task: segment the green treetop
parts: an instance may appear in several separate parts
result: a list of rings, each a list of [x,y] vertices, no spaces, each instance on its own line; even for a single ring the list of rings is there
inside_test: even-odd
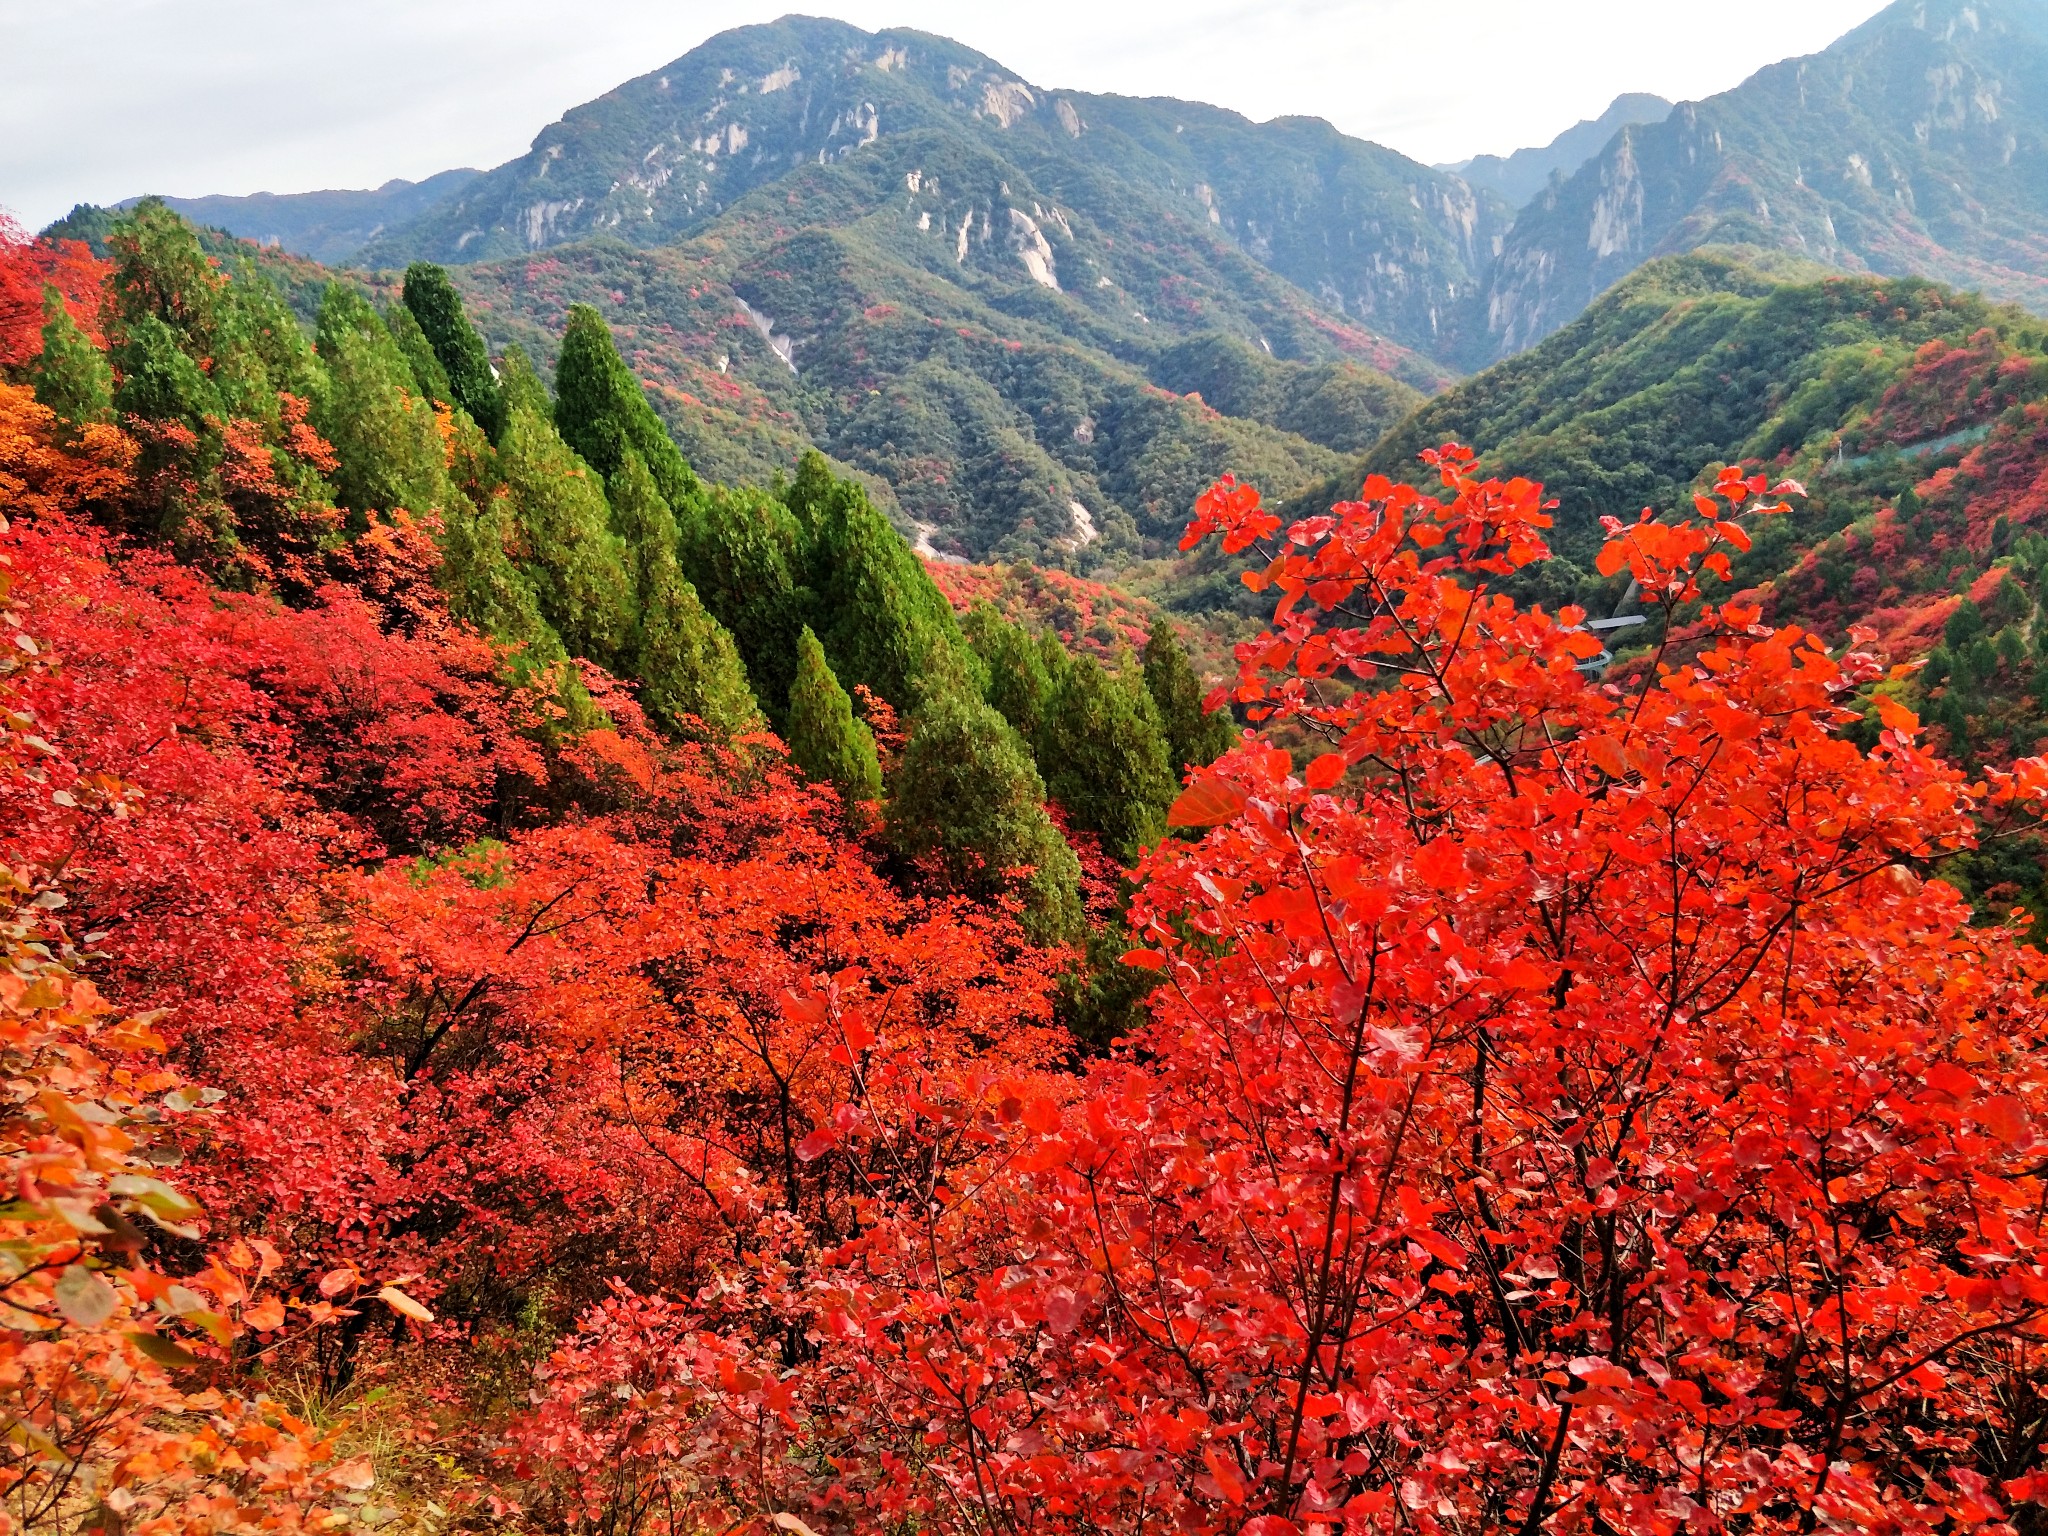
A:
[[[508,421],[512,411],[523,408],[552,421],[553,400],[524,349],[514,343],[506,347],[500,359],[500,386],[503,404],[503,418]]]
[[[1037,741],[1053,685],[1041,646],[1019,626],[1006,620],[993,605],[983,600],[967,614],[961,625],[968,641],[987,673],[986,698],[1028,743]]]
[[[641,702],[659,726],[677,736],[702,735],[721,742],[761,728],[762,722],[731,634],[708,613],[677,563],[675,523],[644,462],[630,450],[609,484],[613,526],[621,537],[632,568],[640,618],[632,647],[632,669],[641,682]]]
[[[520,405],[512,408],[498,457],[523,552],[522,565],[538,597],[542,615],[573,653],[610,666],[627,656],[634,625],[634,593],[623,543],[612,530],[609,506],[601,480],[564,443],[550,422]]]
[[[967,652],[954,613],[912,549],[869,500],[859,482],[835,480],[820,455],[807,453],[786,499],[805,535],[807,563],[823,623],[821,638],[836,673],[847,685],[864,684],[900,710],[913,709],[938,680],[961,677]]]
[[[571,306],[556,369],[555,422],[565,441],[603,475],[614,474],[629,450],[640,454],[665,499],[676,509],[697,490],[698,480],[646,398],[643,389],[618,353],[612,334],[599,312],[588,305]]]
[[[432,406],[422,395],[411,368],[380,316],[361,293],[339,281],[330,284],[323,301],[315,343],[326,372],[313,403],[312,424],[334,448],[339,464],[334,477],[339,504],[354,511],[406,509],[418,514],[448,507],[453,494],[447,475],[446,450]]]
[[[1164,833],[1166,811],[1174,797],[1177,781],[1168,768],[1166,742],[1150,697],[1133,677],[1113,675],[1092,656],[1074,656],[1056,677],[1039,736],[1038,762],[1043,765],[1051,795],[1071,816],[1075,825],[1100,835],[1105,850],[1127,866]]]
[[[61,293],[53,286],[45,286],[41,353],[32,363],[28,372],[37,399],[71,429],[113,420],[113,375],[104,353],[89,340],[72,319]]]
[[[799,636],[796,658],[796,675],[789,695],[788,742],[793,760],[812,778],[834,784],[848,801],[877,801],[881,795],[881,775],[874,736],[865,723],[854,717],[849,697],[839,684],[813,632],[806,625]]]
[[[797,639],[811,610],[811,593],[799,583],[799,531],[787,508],[765,492],[711,485],[703,487],[677,508],[681,566],[706,606],[732,634],[763,712],[780,728],[795,675]]]
[[[444,406],[453,406],[457,404],[446,372],[411,312],[402,305],[394,305],[385,313],[385,321],[395,343],[407,362],[418,390],[431,401]]]
[[[1209,713],[1203,709],[1204,690],[1170,621],[1163,616],[1155,620],[1143,652],[1144,681],[1158,712],[1165,732],[1169,766],[1177,780],[1189,768],[1206,767],[1236,742],[1235,725],[1227,709]]]
[[[1087,931],[1079,896],[1079,863],[1044,809],[1044,787],[1022,740],[991,706],[961,688],[945,688],[926,701],[917,712],[901,764],[892,778],[885,818],[892,843],[908,858],[929,863],[946,888],[986,900],[1013,893],[1021,898],[1026,932],[1038,943],[1074,941]]]
[[[403,300],[446,375],[454,403],[465,409],[494,443],[503,433],[507,404],[492,372],[485,344],[468,319],[461,300],[443,268],[424,262],[410,265],[404,275]]]

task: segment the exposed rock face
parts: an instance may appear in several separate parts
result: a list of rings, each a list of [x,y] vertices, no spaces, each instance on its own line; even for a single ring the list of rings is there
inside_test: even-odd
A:
[[[480,177],[405,227],[386,227],[362,255],[373,265],[393,265],[418,257],[458,263],[516,255],[605,233],[641,245],[665,244],[703,230],[757,192],[808,166],[847,164],[900,139],[976,166],[977,183],[946,178],[942,195],[911,185],[920,232],[947,231],[956,267],[987,242],[1042,289],[1071,288],[1083,280],[1061,271],[1079,214],[1112,239],[1185,217],[1314,296],[1335,322],[1439,354],[1451,344],[1446,318],[1478,288],[1508,221],[1505,204],[1449,176],[1305,118],[1262,124],[1200,104],[1045,92],[970,49],[918,32],[867,33],[839,22],[792,18],[724,33],[659,71],[623,85],[544,129],[527,155]]]
[[[1729,93],[1677,108],[1661,123],[1626,127],[1572,176],[1551,186],[1520,214],[1488,279],[1467,362],[1474,365],[1521,350],[1567,322],[1626,272],[1656,255],[1718,243],[1780,249],[1850,271],[1923,274],[2048,311],[2048,4],[2041,0],[1902,0],[1821,53],[1769,66]]]
[[[1545,146],[1520,149],[1507,156],[1484,155],[1442,168],[1460,177],[1475,189],[1495,193],[1516,209],[1525,205],[1546,187],[1553,176],[1568,176],[1603,149],[1618,131],[1628,126],[1661,122],[1670,115],[1674,104],[1660,97],[1637,92],[1619,96],[1599,118],[1581,121]]]

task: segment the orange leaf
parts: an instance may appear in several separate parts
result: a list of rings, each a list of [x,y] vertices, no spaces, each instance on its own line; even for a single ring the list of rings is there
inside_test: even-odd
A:
[[[1235,819],[1249,799],[1249,794],[1241,787],[1212,774],[1196,781],[1175,801],[1168,814],[1168,826],[1174,828],[1195,828],[1219,826]]]
[[[1918,731],[1920,722],[1917,714],[1909,710],[1888,695],[1878,693],[1875,699],[1878,712],[1884,728],[1912,735]]]
[[[1466,867],[1462,851],[1454,838],[1437,838],[1419,849],[1410,861],[1411,868],[1425,882],[1436,889],[1447,891],[1459,888],[1465,881]]]
[[[1203,1454],[1205,1463],[1226,1502],[1233,1504],[1243,1504],[1247,1492],[1246,1485],[1226,1454],[1214,1442],[1204,1446]]]

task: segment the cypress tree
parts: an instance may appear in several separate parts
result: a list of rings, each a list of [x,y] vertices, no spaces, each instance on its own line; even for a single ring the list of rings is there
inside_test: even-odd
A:
[[[509,344],[501,355],[499,384],[503,404],[501,420],[508,425],[512,411],[524,409],[551,421],[553,414],[552,398],[525,351],[516,344]]]
[[[113,375],[106,358],[73,321],[61,294],[54,286],[45,286],[41,354],[30,364],[29,375],[37,400],[71,429],[113,420]]]
[[[283,390],[309,402],[316,393],[321,369],[313,348],[293,311],[275,285],[251,260],[242,260],[229,290],[235,310],[234,326],[238,345],[262,363],[268,390]]]
[[[762,723],[732,636],[707,612],[677,563],[675,523],[644,463],[630,451],[609,485],[614,530],[621,536],[632,567],[640,618],[632,649],[633,671],[640,681],[642,702],[656,723],[673,735],[703,735],[720,742],[760,728]]]
[[[475,506],[465,498],[443,511],[442,559],[438,577],[453,616],[505,643],[524,648],[517,670],[523,675],[566,659],[567,651],[543,617],[532,584],[506,551],[516,534],[507,497],[494,496]]]
[[[326,369],[313,403],[312,424],[334,448],[339,462],[334,478],[339,504],[355,512],[404,508],[418,514],[449,507],[453,492],[447,476],[446,450],[432,406],[422,397],[409,365],[381,318],[363,295],[339,281],[328,284],[316,334],[316,349]]]
[[[1113,675],[1092,656],[1075,656],[1056,679],[1040,735],[1038,760],[1045,768],[1050,793],[1079,826],[1100,835],[1105,850],[1124,864],[1134,863],[1144,848],[1162,835],[1177,781],[1169,770],[1165,739],[1149,696],[1133,678]]]
[[[965,645],[952,609],[906,541],[872,505],[859,482],[835,480],[819,454],[807,453],[787,499],[806,536],[806,559],[824,625],[821,638],[836,674],[849,685],[864,684],[901,711],[914,709],[927,693],[967,675]]]
[[[1203,709],[1204,690],[1171,623],[1163,616],[1155,619],[1143,652],[1144,681],[1159,714],[1166,738],[1169,766],[1177,780],[1189,768],[1206,767],[1236,742],[1235,724],[1227,708],[1210,713]]]
[[[906,858],[930,862],[945,888],[984,899],[1015,893],[1021,897],[1025,932],[1039,944],[1073,941],[1087,931],[1079,896],[1079,862],[1044,810],[1044,787],[1022,740],[991,706],[960,688],[943,688],[918,709],[901,764],[892,778],[886,821],[891,841]]]
[[[116,411],[155,423],[176,424],[182,432],[146,434],[141,447],[132,531],[167,543],[181,556],[219,567],[232,560],[238,546],[232,515],[220,495],[219,469],[223,448],[219,425],[225,413],[214,384],[179,344],[178,334],[156,315],[145,311],[124,322],[111,359],[121,381],[113,397]]]
[[[414,317],[408,309],[400,305],[389,308],[384,318],[395,344],[407,362],[415,385],[420,393],[430,401],[445,406],[456,406],[452,388],[444,369]]]
[[[485,344],[468,319],[461,300],[441,267],[420,261],[409,266],[404,274],[403,301],[444,371],[455,403],[468,412],[494,444],[502,436],[507,414],[506,401],[493,374]]]
[[[117,331],[149,314],[174,330],[184,350],[196,357],[217,358],[220,351],[222,308],[227,281],[208,259],[193,229],[161,200],[150,196],[139,201],[110,231],[106,244],[114,268],[107,290],[111,300],[111,316]]]
[[[1009,622],[987,601],[976,604],[961,623],[967,640],[987,672],[986,698],[1027,742],[1035,742],[1040,733],[1052,684],[1041,648],[1021,627]]]
[[[881,775],[874,736],[865,723],[854,718],[849,697],[834,677],[823,650],[807,625],[798,639],[795,679],[790,692],[788,734],[792,759],[812,778],[834,784],[848,801],[875,801],[881,797]]]
[[[759,490],[705,486],[678,507],[679,553],[683,574],[695,587],[707,608],[732,635],[763,713],[781,729],[795,673],[797,639],[811,611],[812,595],[799,581],[799,538],[796,524],[784,504]]]
[[[573,305],[569,312],[556,371],[555,422],[565,441],[603,475],[615,474],[627,451],[637,452],[646,464],[664,498],[676,509],[698,489],[698,480],[618,352],[609,328],[598,311],[587,305]]]
[[[619,662],[627,653],[634,626],[634,593],[623,543],[612,530],[609,506],[600,479],[564,444],[549,421],[522,406],[512,409],[498,457],[523,551],[522,566],[538,598],[541,613],[571,652],[608,666]]]

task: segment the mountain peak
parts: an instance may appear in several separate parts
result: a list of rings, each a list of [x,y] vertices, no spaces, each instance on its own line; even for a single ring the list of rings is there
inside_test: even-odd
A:
[[[1544,146],[1524,148],[1505,156],[1483,155],[1446,167],[1475,187],[1490,190],[1515,208],[1524,205],[1547,185],[1553,175],[1568,175],[1599,151],[1623,127],[1661,122],[1674,110],[1672,102],[1650,93],[1623,93],[1597,118],[1582,120]]]
[[[1920,274],[2040,309],[2048,308],[2048,215],[2038,190],[2048,182],[2048,0],[1900,0],[1818,53],[1769,65],[1729,92],[1680,106],[1660,123],[1632,128],[1523,208],[1491,274],[1482,307],[1490,346],[1473,361],[1520,350],[1566,322],[1617,279],[1654,255],[1724,243],[1787,251],[1851,272]]]

